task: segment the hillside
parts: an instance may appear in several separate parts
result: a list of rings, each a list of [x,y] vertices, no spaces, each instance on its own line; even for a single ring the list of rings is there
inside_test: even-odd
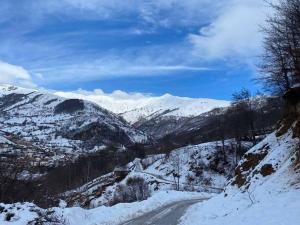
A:
[[[127,145],[135,143],[147,142],[147,136],[141,132],[133,128],[116,115],[90,102],[76,99],[67,99],[44,92],[10,86],[0,86],[0,123],[1,131],[7,133],[7,136],[16,136],[41,148],[50,148],[54,151],[71,153],[91,151],[91,152],[100,150],[112,144]]]
[[[275,130],[277,122],[282,118],[283,112],[283,101],[278,97],[260,96],[251,99],[249,102],[251,110],[239,109],[236,105],[232,104],[230,106],[221,108],[216,108],[208,112],[192,117],[183,117],[179,118],[171,117],[158,117],[147,120],[142,120],[133,124],[136,128],[146,133],[158,142],[158,148],[166,149],[170,150],[190,144],[197,144],[219,140],[233,138],[248,141],[252,139],[253,143],[253,135],[258,136],[269,134]],[[250,125],[249,121],[253,121]]]
[[[196,204],[188,209],[187,213],[181,218],[180,225],[195,225],[199,224],[208,225],[230,224],[234,225],[247,224],[269,225],[280,224],[298,225],[300,220],[299,208],[300,196],[300,189],[299,138],[299,123],[293,123],[292,128],[281,127],[278,132],[274,132],[261,142],[248,151],[238,165],[235,172],[235,176],[227,185],[224,192],[216,196],[212,195],[169,191],[159,191],[147,200],[145,201],[133,203],[123,203],[110,207],[102,206],[87,210],[77,207],[66,208],[66,204],[61,201],[60,208],[42,209],[31,203],[0,204],[3,211],[0,215],[0,220],[5,224],[19,224],[26,223],[30,221],[49,220],[56,221],[60,224],[77,224],[79,220],[83,224],[91,224],[104,222],[102,224],[118,224],[146,213],[159,207],[175,201],[183,201],[186,199],[200,198],[213,196],[213,199]],[[149,167],[150,171],[159,171],[162,166],[151,166],[157,164],[161,165],[160,158],[153,163],[149,158],[147,163],[151,162]],[[178,151],[183,152],[184,148]],[[280,133],[284,130],[284,134]],[[135,176],[138,175],[135,171]]]
[[[278,224],[299,224],[300,218],[299,207],[300,209],[300,186],[299,133],[299,98],[295,98],[297,95],[292,94],[292,101],[289,95],[285,95],[287,102],[287,108],[285,118],[281,123],[277,131],[271,134],[261,142],[248,151],[240,162],[235,171],[235,177],[231,180],[223,193],[203,204],[196,205],[189,209],[187,213],[182,219],[181,225],[199,224],[204,225],[228,224],[237,225],[242,223],[246,225],[255,224],[271,225]]]
[[[142,132],[138,131],[120,117],[109,111],[93,103],[77,99],[67,99],[45,92],[6,85],[1,85],[0,90],[0,187],[0,200],[6,202],[12,202],[19,199],[42,201],[45,206],[49,204],[47,197],[51,198],[55,195],[77,185],[81,185],[94,177],[104,173],[113,168],[117,162],[127,162],[135,155],[127,149],[136,144],[148,142],[148,137]],[[115,156],[124,152],[117,160]]]
[[[146,181],[150,188],[152,193],[159,191],[176,189],[176,185],[177,181],[174,181],[174,173],[178,173],[180,177],[179,182],[179,186],[180,190],[191,191],[203,191],[215,193],[219,193],[225,186],[227,182],[234,174],[234,169],[241,156],[237,154],[236,150],[237,146],[234,140],[226,140],[223,146],[220,141],[188,146],[173,150],[168,154],[149,155],[143,159],[137,159],[125,166],[130,171],[125,175],[117,179],[113,173],[109,173],[103,176],[99,177],[88,183],[76,189],[66,192],[63,198],[71,205],[80,205],[84,207],[96,207],[102,205],[112,205],[114,196],[117,194],[117,186],[121,184],[126,184],[128,179],[136,177],[142,177]],[[246,151],[253,145],[249,142],[242,142],[244,151]],[[178,172],[176,168],[181,168]]]

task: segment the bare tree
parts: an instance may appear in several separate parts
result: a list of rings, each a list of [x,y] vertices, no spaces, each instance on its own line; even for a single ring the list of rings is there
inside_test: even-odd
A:
[[[1,162],[0,160],[0,202],[4,202],[9,200],[12,196],[15,189],[15,185],[18,181],[22,172],[26,169],[28,165],[29,159],[25,158],[23,159],[19,159],[18,161],[17,159],[15,163],[5,162]]]
[[[251,141],[255,144],[256,144],[255,119],[256,113],[252,105],[252,99],[251,92],[244,88],[239,91],[234,93],[233,96],[233,105],[237,114],[239,118],[240,124],[236,126],[246,125],[245,126],[249,128],[246,130],[250,130]],[[242,120],[245,124],[241,124]],[[237,140],[238,143],[241,140]]]
[[[267,25],[262,29],[265,36],[264,41],[264,46],[265,52],[262,58],[262,62],[260,66],[263,75],[259,78],[264,84],[266,89],[275,93],[280,94],[284,93],[294,85],[299,84],[300,80],[300,0],[280,0],[277,4],[269,3],[270,7],[273,8],[274,13],[267,20]]]
[[[172,172],[175,184],[175,186],[176,190],[180,190],[180,185],[181,169],[181,162],[180,153],[177,151],[175,151],[171,153],[170,157],[171,163],[173,170],[173,172]]]
[[[141,201],[147,199],[150,195],[150,191],[148,183],[142,177],[134,176],[136,177],[131,177],[126,181],[126,185],[124,184],[118,184],[116,188],[116,190],[110,203],[112,205],[122,202],[130,202]]]

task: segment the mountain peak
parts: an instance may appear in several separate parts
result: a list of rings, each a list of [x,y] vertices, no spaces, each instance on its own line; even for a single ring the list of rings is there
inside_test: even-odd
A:
[[[133,94],[123,93],[122,95],[113,93],[109,94],[101,92],[84,92],[56,92],[57,95],[68,98],[77,98],[91,101],[99,105],[104,108],[122,116],[130,123],[134,123],[145,118],[166,112],[165,116],[187,117],[196,116],[216,108],[229,106],[230,101],[201,98],[192,98],[175,96],[168,93],[161,96],[155,96],[139,94],[137,98],[137,93]]]

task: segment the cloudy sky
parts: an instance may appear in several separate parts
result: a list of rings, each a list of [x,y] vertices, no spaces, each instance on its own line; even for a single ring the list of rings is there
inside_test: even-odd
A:
[[[230,99],[232,92],[242,87],[249,88],[254,91],[258,88],[253,80],[257,74],[255,66],[261,51],[261,40],[260,25],[264,23],[268,10],[263,0],[122,0],[1,0],[0,9],[0,83],[10,83],[16,85],[68,91],[81,89],[88,91],[101,88],[104,92],[119,91],[149,93],[156,95],[167,93],[182,96]]]

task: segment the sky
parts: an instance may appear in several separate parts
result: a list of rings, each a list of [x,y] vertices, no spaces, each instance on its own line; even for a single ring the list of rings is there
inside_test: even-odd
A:
[[[161,95],[167,93],[179,96],[230,99],[233,92],[245,87],[254,92],[260,88],[254,80],[257,76],[257,66],[262,49],[262,35],[260,30],[269,12],[263,0],[108,0],[1,0],[0,9],[0,82],[22,86],[69,92],[79,90],[92,91],[96,89],[108,93],[120,90],[129,93],[141,93],[149,95]]]

